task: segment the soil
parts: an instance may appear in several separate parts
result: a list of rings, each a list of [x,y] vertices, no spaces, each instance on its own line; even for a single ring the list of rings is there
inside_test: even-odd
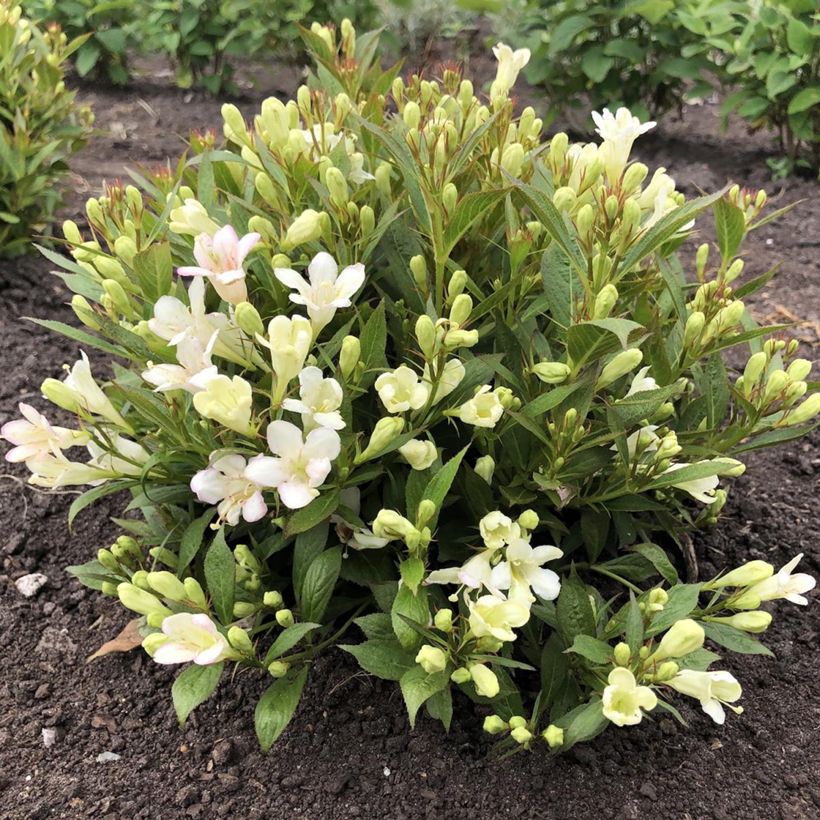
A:
[[[820,818],[820,650],[820,607],[779,606],[766,640],[777,658],[729,656],[724,664],[743,681],[745,714],[717,727],[692,703],[683,704],[688,730],[665,717],[616,731],[554,759],[540,751],[494,762],[481,729],[482,714],[467,702],[459,703],[450,734],[425,717],[410,732],[397,688],[363,674],[345,654],[335,649],[317,662],[295,719],[269,755],[260,754],[253,733],[253,707],[266,682],[243,674],[195,712],[185,729],[178,728],[168,693],[174,673],[137,652],[85,662],[87,656],[118,632],[128,618],[117,604],[83,588],[63,572],[66,565],[86,560],[115,536],[116,497],[80,514],[70,533],[64,523],[72,494],[43,494],[23,485],[24,470],[10,465],[0,484],[0,810],[2,818],[159,817],[334,818],[716,818]],[[663,163],[688,195],[721,186],[727,178],[752,187],[766,185],[781,204],[804,203],[751,237],[747,247],[747,273],[757,275],[779,261],[780,275],[751,302],[759,317],[794,323],[805,356],[817,360],[820,323],[819,213],[810,204],[820,192],[817,182],[791,180],[771,186],[764,161],[770,144],[764,135],[749,136],[735,123],[727,135],[719,134],[716,104],[687,107],[681,120],[670,119],[639,143],[637,155],[651,166]],[[815,435],[784,448],[751,457],[719,525],[696,539],[703,574],[757,557],[779,564],[804,551],[803,571],[820,574],[820,526],[816,503],[820,436]],[[82,201],[129,168],[160,163],[179,154],[179,136],[219,124],[219,103],[208,97],[176,90],[155,66],[155,75],[124,91],[81,85],[81,97],[95,107],[100,133],[74,163],[73,185],[66,213],[82,223]],[[15,415],[18,400],[39,404],[39,383],[76,357],[76,345],[18,318],[33,315],[72,321],[64,292],[43,259],[32,257],[0,264],[0,360],[5,376],[0,385],[0,424]],[[236,101],[249,117],[266,94],[292,92],[301,73],[294,66],[278,66]],[[45,574],[49,581],[33,598],[23,599],[12,582],[31,571]],[[537,105],[540,96],[533,90],[521,97]]]

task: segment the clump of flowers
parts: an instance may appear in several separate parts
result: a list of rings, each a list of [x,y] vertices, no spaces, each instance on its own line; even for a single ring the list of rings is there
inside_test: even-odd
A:
[[[454,687],[493,710],[485,727],[513,747],[566,748],[608,727],[633,725],[679,696],[694,698],[715,721],[737,706],[742,689],[705,644],[765,653],[755,637],[772,619],[761,603],[783,598],[802,605],[814,579],[758,560],[708,581],[680,581],[678,544],[687,531],[715,521],[746,451],[803,434],[820,409],[794,345],[757,326],[739,298],[763,282],[738,285],[741,239],[763,221],[766,196],[733,188],[687,202],[668,174],[629,160],[632,143],[647,127],[623,109],[596,117],[603,142],[572,145],[563,133],[545,143],[533,109],[516,114],[508,93],[528,55],[498,47],[499,73],[486,98],[458,71],[447,67],[437,81],[380,71],[372,34],[360,39],[346,20],[338,32],[318,25],[302,33],[322,69],[287,103],[271,98],[249,125],[232,105],[223,107],[225,146],[214,152],[203,143],[179,172],[88,201],[89,235],[65,223],[72,305],[84,329],[49,324],[90,349],[120,358],[110,381],[99,383],[84,352],[64,380],[46,380],[43,396],[76,416],[75,428],[56,427],[31,406],[2,429],[11,460],[25,461],[40,487],[93,486],[72,504],[71,518],[104,495],[128,489],[144,520],[122,519],[123,536],[72,573],[139,616],[146,651],[160,664],[186,664],[172,690],[180,721],[238,665],[272,678],[255,711],[261,746],[269,747],[291,719],[316,654],[338,644],[372,674],[399,682],[412,724],[421,708],[450,726]],[[709,208],[717,214],[718,244],[698,248],[693,265],[675,251]],[[722,350],[751,346],[749,363],[737,374],[722,361]]]

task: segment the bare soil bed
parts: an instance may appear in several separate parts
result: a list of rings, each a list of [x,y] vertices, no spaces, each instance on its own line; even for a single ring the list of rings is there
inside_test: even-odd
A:
[[[459,703],[451,733],[425,718],[410,732],[397,688],[362,674],[342,651],[333,650],[317,663],[294,721],[268,756],[259,753],[252,730],[254,704],[265,683],[259,676],[242,675],[198,710],[183,731],[177,725],[168,694],[174,671],[154,665],[141,651],[86,663],[85,658],[121,628],[128,618],[118,605],[84,589],[63,572],[66,565],[83,561],[115,537],[116,497],[82,513],[69,533],[64,520],[72,495],[44,495],[23,486],[24,470],[7,468],[0,486],[0,818],[213,818],[472,818],[807,818],[820,817],[820,607],[780,606],[767,640],[777,657],[729,659],[727,666],[743,681],[745,714],[718,728],[693,704],[683,705],[688,731],[663,716],[630,729],[609,731],[600,740],[552,760],[541,751],[498,762],[490,760],[479,713],[467,702]],[[804,200],[794,211],[750,238],[746,271],[754,276],[780,261],[782,271],[752,304],[758,317],[793,322],[805,356],[817,362],[820,333],[820,218],[812,198],[820,196],[820,185],[806,180],[768,183],[765,135],[747,136],[739,126],[720,135],[715,104],[688,107],[682,120],[670,119],[638,144],[639,159],[666,167],[688,195],[717,188],[728,179],[753,187],[765,186],[783,204]],[[757,557],[781,564],[796,552],[805,552],[803,571],[820,574],[820,527],[816,498],[820,435],[750,459],[719,526],[697,538],[697,549],[703,574]],[[125,167],[154,166],[178,155],[181,135],[219,125],[219,105],[214,99],[178,91],[163,76],[123,91],[84,86],[80,95],[94,106],[101,132],[77,160],[67,214],[82,224],[82,201],[100,190],[103,179],[125,178]],[[19,318],[34,315],[72,321],[65,294],[44,260],[32,257],[0,264],[0,424],[15,415],[18,400],[38,402],[40,382],[77,357],[76,345]],[[290,93],[300,79],[297,67],[274,66],[265,82],[236,101],[249,117],[265,95]],[[13,581],[29,572],[43,572],[50,580],[34,598],[23,599]],[[521,96],[538,107],[535,90]]]

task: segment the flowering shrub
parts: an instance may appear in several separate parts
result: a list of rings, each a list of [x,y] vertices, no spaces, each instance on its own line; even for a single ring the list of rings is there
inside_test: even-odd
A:
[[[0,255],[15,255],[25,251],[33,234],[46,231],[60,199],[59,187],[55,184],[67,171],[66,160],[85,143],[93,119],[90,110],[75,103],[75,93],[67,90],[63,81],[63,63],[82,41],[69,42],[56,26],[43,31],[22,16],[20,7],[5,0],[0,0]]]
[[[139,615],[146,651],[161,664],[186,664],[171,690],[181,722],[237,664],[273,678],[256,708],[256,730],[265,749],[280,735],[296,708],[314,656],[339,642],[369,673],[399,682],[412,724],[420,708],[450,725],[455,687],[492,710],[485,727],[513,748],[532,746],[540,734],[551,748],[567,747],[660,708],[677,715],[675,693],[696,699],[717,722],[742,694],[730,673],[708,669],[720,659],[704,642],[741,652],[767,653],[755,637],[772,620],[760,603],[783,598],[802,605],[811,577],[758,560],[706,581],[678,577],[689,530],[713,522],[727,499],[724,479],[744,471],[738,455],[801,436],[820,409],[820,394],[806,396],[809,364],[748,314],[741,298],[768,282],[770,274],[740,284],[742,237],[764,222],[765,194],[730,189],[687,202],[666,173],[628,160],[633,141],[648,128],[623,109],[596,115],[601,142],[571,145],[562,133],[546,144],[532,109],[515,116],[508,94],[528,54],[497,46],[498,74],[485,101],[456,69],[445,69],[439,82],[379,68],[376,35],[357,36],[346,20],[338,33],[318,25],[303,33],[318,70],[288,103],[268,98],[250,128],[232,105],[223,107],[225,148],[198,151],[177,172],[88,201],[89,236],[63,226],[74,261],[57,258],[84,330],[45,320],[43,324],[117,360],[102,384],[84,353],[63,380],[47,379],[42,394],[77,417],[75,428],[54,427],[31,406],[2,429],[11,461],[26,461],[35,487],[92,486],[72,504],[70,519],[100,497],[127,489],[131,496],[121,538],[72,573]],[[675,251],[710,208],[716,217],[717,243],[679,261]],[[721,358],[730,347],[752,351],[742,371],[734,372]]]

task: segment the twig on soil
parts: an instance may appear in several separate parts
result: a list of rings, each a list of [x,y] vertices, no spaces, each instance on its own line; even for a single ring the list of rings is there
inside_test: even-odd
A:
[[[680,532],[681,538],[680,545],[686,568],[686,575],[688,583],[693,583],[697,581],[699,576],[699,568],[692,538],[687,532]]]

